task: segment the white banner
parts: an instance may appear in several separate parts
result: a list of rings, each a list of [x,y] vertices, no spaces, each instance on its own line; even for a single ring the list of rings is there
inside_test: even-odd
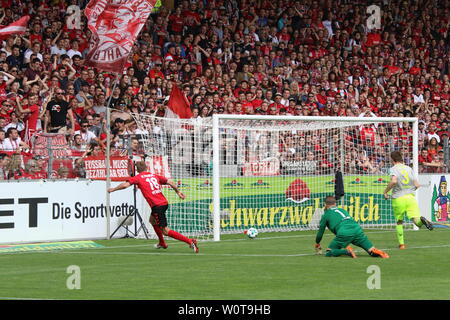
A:
[[[71,240],[103,239],[107,238],[106,198],[105,181],[83,181],[49,181],[45,182],[31,181],[0,183],[0,243],[16,243]],[[127,232],[125,228],[121,227],[117,229],[120,224],[128,215],[133,215],[135,208],[133,188],[131,187],[125,190],[118,191],[111,194],[111,212],[110,229],[112,234],[115,230],[114,238],[123,237]],[[136,204],[142,217],[148,230],[148,212],[141,212],[146,210],[142,195],[137,191]],[[134,223],[128,227],[131,232],[137,231],[142,224],[138,223],[136,230]],[[113,186],[119,183],[112,183]],[[153,229],[148,231],[153,233]]]

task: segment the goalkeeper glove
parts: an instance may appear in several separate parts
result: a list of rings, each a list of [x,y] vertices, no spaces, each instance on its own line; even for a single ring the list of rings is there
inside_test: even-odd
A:
[[[322,249],[320,243],[316,243],[315,246],[315,250],[317,255],[321,255],[322,253]]]

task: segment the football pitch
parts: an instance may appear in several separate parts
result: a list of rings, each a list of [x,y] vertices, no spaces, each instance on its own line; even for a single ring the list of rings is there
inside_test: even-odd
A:
[[[157,250],[153,246],[156,240],[120,239],[94,241],[101,246],[84,249],[63,249],[48,251],[16,253],[0,253],[0,299],[40,299],[143,300],[374,300],[450,299],[449,257],[450,253],[450,229],[438,228],[431,230],[405,231],[406,250],[397,249],[396,233],[391,230],[371,230],[366,233],[374,244],[390,254],[390,259],[372,258],[356,247],[357,259],[346,257],[330,258],[315,255],[313,248],[315,233],[311,231],[276,233],[260,233],[256,239],[248,239],[243,234],[223,235],[220,242],[205,241],[199,243],[200,253],[195,255],[186,244],[169,240],[169,248]],[[332,240],[332,234],[327,231],[322,242],[323,249]]]

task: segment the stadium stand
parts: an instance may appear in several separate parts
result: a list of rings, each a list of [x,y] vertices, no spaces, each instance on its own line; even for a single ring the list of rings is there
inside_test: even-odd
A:
[[[404,1],[374,1],[381,9],[381,29],[367,30],[366,2],[361,0],[297,1],[242,0],[220,1],[175,1],[173,9],[163,6],[150,16],[135,45],[116,89],[112,90],[116,75],[84,66],[90,34],[85,16],[81,19],[80,29],[68,29],[66,22],[68,5],[86,6],[86,1],[55,0],[50,3],[25,0],[2,0],[0,23],[5,26],[25,15],[30,15],[27,33],[2,38],[0,53],[0,179],[84,178],[83,158],[104,153],[106,144],[106,104],[111,95],[113,152],[127,154],[124,137],[135,135],[139,130],[129,113],[133,112],[165,116],[167,101],[174,83],[183,91],[190,103],[194,122],[216,113],[275,115],[382,117],[419,117],[420,173],[449,173],[450,160],[448,123],[450,119],[449,42],[449,1],[428,0]],[[373,148],[382,147],[387,133],[380,129],[363,128],[358,139],[371,144]],[[358,155],[348,160],[356,162],[351,167],[378,167],[375,151],[372,157],[361,159]],[[408,141],[413,128],[399,125],[399,134]],[[411,144],[398,142],[396,146],[406,152],[411,151]],[[51,111],[54,104],[64,109],[63,113]],[[299,145],[301,136],[290,142]]]

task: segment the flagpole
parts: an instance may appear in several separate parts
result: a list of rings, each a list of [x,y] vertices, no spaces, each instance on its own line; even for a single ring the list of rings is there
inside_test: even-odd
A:
[[[106,70],[112,73],[115,73],[117,77],[107,104],[106,116],[107,126],[106,167],[106,185],[108,189],[111,183],[110,174],[110,140],[111,136],[110,129],[110,106],[113,93],[117,85],[119,76],[119,72],[123,72],[125,62],[124,59],[128,59],[132,50],[132,46],[154,7],[156,0],[127,0],[123,2],[129,7],[137,8],[133,15],[125,15],[120,19],[128,23],[124,25],[116,26],[111,22],[117,18],[118,13],[115,8],[116,4],[111,0],[90,0],[83,12],[87,19],[87,25],[92,34],[91,40],[89,44],[89,51],[86,56],[86,64],[101,70]],[[106,188],[107,235],[107,239],[111,239],[110,232],[110,196]],[[110,34],[124,34],[126,31],[129,36],[128,41],[124,43],[118,41],[115,37],[111,37]],[[119,52],[121,56],[111,55],[100,55],[100,47],[105,52]],[[107,31],[103,30],[99,32],[98,25],[105,25],[109,26]],[[101,14],[109,11],[115,14]],[[121,53],[128,52],[125,54]]]
[[[110,106],[112,99],[113,93],[119,80],[119,74],[117,74],[108,101],[106,111],[106,123],[107,135],[106,142],[107,140],[106,153],[106,160],[105,158],[106,164],[106,204],[107,226],[106,230],[107,234],[107,239],[110,240],[110,221],[111,217],[110,204],[110,194],[108,190],[111,184],[110,171],[110,149],[111,127],[111,119]]]

